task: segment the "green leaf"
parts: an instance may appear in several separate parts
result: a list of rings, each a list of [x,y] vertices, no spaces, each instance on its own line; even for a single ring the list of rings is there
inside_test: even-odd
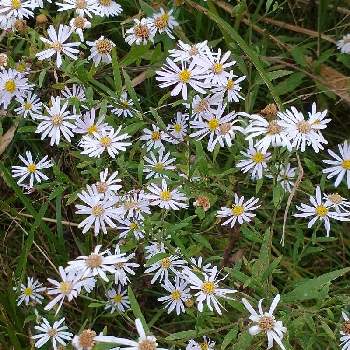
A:
[[[123,74],[126,88],[132,100],[139,111],[141,111],[141,106],[139,102],[139,100],[135,91],[132,85],[131,79],[125,70],[123,70]]]
[[[293,73],[293,71],[285,70],[275,70],[273,71],[267,72],[267,75],[271,81],[285,76],[289,75]],[[265,82],[260,78],[262,77],[259,77],[256,82],[258,84],[262,84]]]
[[[166,341],[183,340],[188,340],[196,337],[197,335],[197,331],[195,330],[187,330],[185,331],[178,332],[170,335],[165,338]]]
[[[117,53],[115,48],[113,48],[112,53],[112,64],[114,81],[115,89],[118,95],[121,93],[122,89],[122,80],[120,72],[120,69],[118,61]]]
[[[234,350],[243,350],[250,349],[250,345],[252,341],[253,337],[247,332],[242,332],[238,338],[238,340],[236,343],[233,347]]]
[[[128,295],[130,303],[130,306],[132,310],[135,317],[136,318],[140,319],[146,333],[149,333],[149,329],[144,317],[141,311],[141,309],[137,300],[130,286],[128,286]]]
[[[225,350],[227,347],[229,345],[236,339],[238,331],[238,325],[234,325],[232,329],[228,332],[224,338],[221,346],[221,350]]]
[[[91,308],[97,308],[105,306],[105,304],[103,303],[93,302],[89,304],[88,307]]]
[[[147,267],[155,263],[164,258],[168,257],[170,255],[167,253],[157,253],[148,260],[147,261],[145,265]]]
[[[272,231],[269,229],[267,229],[264,234],[264,236],[263,241],[261,246],[258,260],[254,263],[252,270],[252,274],[254,278],[261,281],[263,279],[264,273],[269,267],[270,261],[270,256],[272,240]]]
[[[276,209],[280,204],[281,200],[282,200],[284,195],[284,191],[280,184],[277,184],[273,189],[273,203]]]

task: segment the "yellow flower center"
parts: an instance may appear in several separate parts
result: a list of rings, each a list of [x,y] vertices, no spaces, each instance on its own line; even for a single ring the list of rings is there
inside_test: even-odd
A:
[[[259,326],[261,330],[265,331],[265,332],[270,330],[273,329],[275,322],[270,316],[264,316],[262,317],[261,317],[258,323]]]
[[[51,120],[53,125],[56,126],[58,126],[62,124],[63,120],[64,119],[60,116],[62,115],[54,115]]]
[[[213,282],[209,281],[204,281],[206,282],[203,282],[201,289],[203,293],[209,295],[214,293],[215,291],[215,284]]]
[[[97,254],[92,254],[88,256],[85,262],[87,266],[91,268],[95,268],[101,266],[103,260],[101,256]]]
[[[21,73],[23,73],[26,69],[27,68],[25,63],[23,62],[21,62],[16,65],[16,70]]]
[[[188,83],[190,81],[191,77],[191,72],[189,70],[185,69],[181,71],[178,75],[180,81],[184,83]]]
[[[209,130],[214,131],[218,128],[219,124],[219,120],[214,117],[215,118],[211,119],[208,123],[208,126]]]
[[[28,110],[27,111],[32,109],[33,106],[32,105],[30,102],[25,102],[23,105],[24,110]]]
[[[27,166],[27,171],[30,173],[35,173],[35,172],[37,168],[36,169],[36,164],[32,163]]]
[[[158,131],[153,131],[151,135],[151,138],[153,141],[160,140],[161,136],[160,132]]]
[[[350,159],[348,160],[344,160],[341,165],[342,165],[343,168],[347,170],[350,170]]]
[[[328,213],[328,208],[323,205],[320,205],[316,207],[315,211],[317,215],[321,217],[325,217]]]
[[[131,222],[130,226],[129,226],[131,230],[133,230],[138,229],[138,224],[135,222]]]
[[[85,25],[85,21],[87,20],[83,17],[79,16],[75,18],[74,19],[74,26],[77,28],[84,29]]]
[[[95,125],[97,124],[93,124],[87,128],[87,133],[91,135],[97,132],[98,130],[97,126]]]
[[[81,334],[79,336],[79,345],[84,349],[88,349],[92,348],[95,344],[94,339],[96,335],[96,334],[93,330],[87,329],[85,330],[83,330]]]
[[[227,82],[226,87],[227,90],[232,90],[235,84],[235,82],[231,79],[230,78]]]
[[[164,13],[164,14],[158,17],[154,20],[154,23],[155,27],[161,30],[165,29],[168,25],[169,19],[170,17],[168,13]]]
[[[101,39],[97,40],[96,45],[96,49],[98,53],[102,55],[110,53],[113,47],[113,46],[112,42],[108,39],[102,38],[104,39]]]
[[[158,172],[160,172],[164,170],[164,164],[160,162],[159,162],[154,165],[154,169]]]
[[[178,133],[181,132],[182,128],[181,124],[177,123],[175,125],[174,123],[174,127],[173,125],[175,131]]]
[[[77,9],[85,9],[87,4],[86,5],[86,1],[84,0],[76,0],[75,5]]]
[[[161,191],[160,195],[160,199],[164,201],[170,201],[172,197],[171,192],[169,191]]]
[[[113,297],[113,301],[116,303],[121,303],[122,299],[122,295],[121,294],[117,294]]]
[[[203,350],[208,350],[209,347],[207,342],[203,342],[198,345],[200,345],[200,349]]]
[[[239,205],[234,205],[231,210],[232,214],[235,216],[239,216],[243,214],[244,212],[245,211],[243,206]]]
[[[16,89],[16,85],[15,81],[11,79],[11,80],[6,81],[5,86],[4,86],[6,91],[10,93],[14,93]]]
[[[223,72],[223,64],[219,63],[215,63],[212,68],[212,69],[215,74],[219,74]]]
[[[23,294],[26,296],[31,296],[33,292],[32,288],[30,287],[28,287],[24,289]]]
[[[103,6],[110,6],[112,2],[112,0],[99,0],[99,3]]]
[[[57,41],[53,43],[49,46],[57,52],[61,52],[63,48],[62,44],[59,42]]]
[[[72,290],[72,284],[69,282],[61,282],[59,288],[59,289],[62,294],[66,294],[66,295],[70,293]]]
[[[21,8],[22,4],[21,5],[21,0],[13,0],[11,1],[12,7],[13,9],[17,9]]]
[[[305,134],[309,133],[311,129],[311,125],[306,121],[302,121],[297,124],[297,128],[300,133],[304,133]]]
[[[265,160],[265,156],[264,154],[260,152],[256,152],[252,157],[252,159],[255,163],[259,164],[257,163],[261,163]]]
[[[169,257],[165,257],[167,258],[163,258],[161,261],[161,267],[164,269],[169,269],[171,265],[171,261]]]
[[[121,107],[121,108],[125,110],[129,108],[129,104],[127,100],[122,100],[120,101]]]
[[[92,207],[92,212],[91,212],[93,216],[98,217],[102,216],[104,213],[104,208],[100,205],[96,205]]]
[[[145,25],[140,25],[142,24],[138,25],[134,28],[134,32],[135,36],[136,36],[142,39],[148,39],[149,37],[150,32],[148,27]]]
[[[146,339],[139,342],[138,346],[138,350],[156,350],[157,348],[156,342],[152,340]]]
[[[174,290],[173,293],[172,291],[170,296],[172,300],[176,301],[180,300],[181,296],[181,292],[178,290]]]
[[[100,144],[105,147],[107,147],[111,145],[112,141],[112,139],[111,138],[107,136],[104,136],[100,138]]]

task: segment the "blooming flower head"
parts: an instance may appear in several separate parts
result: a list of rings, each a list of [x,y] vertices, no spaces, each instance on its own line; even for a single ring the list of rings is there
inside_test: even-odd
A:
[[[170,142],[174,144],[176,144],[182,142],[187,134],[188,120],[188,115],[180,112],[177,112],[176,116],[173,120],[172,123],[168,124],[167,128],[167,132],[169,136],[172,140]]]
[[[285,164],[280,164],[278,168],[277,181],[285,191],[290,192],[291,192],[295,184],[294,181],[296,177],[296,169],[295,167],[291,167],[290,163]],[[271,175],[267,175],[268,178],[273,178],[273,176]]]
[[[119,284],[117,291],[113,288],[109,290],[106,292],[106,296],[108,299],[108,301],[105,307],[106,310],[110,309],[111,314],[112,313],[116,311],[116,310],[120,312],[125,312],[130,307],[128,295],[127,297],[127,290],[122,290],[122,286],[120,285]]]
[[[245,222],[249,222],[257,215],[252,211],[254,211],[261,206],[257,204],[260,198],[253,197],[246,201],[244,201],[245,197],[243,196],[239,197],[235,192],[234,197],[234,202],[231,208],[227,207],[223,207],[217,212],[217,216],[221,218],[229,218],[221,224],[226,225],[230,224],[232,228],[237,223],[242,224]]]
[[[25,305],[29,305],[29,303],[31,303],[35,304],[36,303],[41,304],[44,297],[42,296],[42,292],[46,291],[46,287],[43,287],[41,283],[37,280],[31,277],[28,277],[27,282],[27,284],[21,284],[20,289],[21,293],[17,299],[17,305],[21,305],[24,301]],[[14,291],[18,288],[14,287]]]
[[[155,149],[164,148],[163,142],[165,141],[169,141],[169,137],[167,133],[159,128],[159,127],[153,124],[152,125],[152,130],[146,128],[142,130],[144,134],[140,137],[140,140],[146,141],[146,147],[147,151],[151,150],[152,148]]]
[[[148,259],[149,259],[159,253],[164,253],[166,252],[165,247],[163,242],[149,242],[151,243],[146,246],[145,247],[145,258]]]
[[[25,166],[12,166],[12,176],[15,178],[19,177],[17,184],[19,185],[23,185],[23,181],[29,177],[29,188],[33,188],[34,182],[36,180],[39,184],[42,180],[46,180],[50,179],[40,170],[47,169],[53,166],[52,160],[48,160],[48,156],[46,156],[38,162],[35,162],[30,151],[26,151],[26,158],[20,155],[19,156],[20,160],[24,163]]]
[[[118,220],[120,224],[117,228],[117,229],[122,231],[119,234],[119,238],[121,239],[126,237],[130,234],[136,238],[138,240],[144,238],[145,233],[144,228],[143,219],[142,217],[138,217],[129,219],[127,216],[126,218],[122,217],[124,218],[119,218]]]
[[[78,16],[82,16],[82,17],[86,16],[91,18],[93,14],[94,15],[95,15],[99,14],[99,10],[97,4],[95,0],[63,0],[63,2],[56,2],[56,4],[59,8],[58,11],[64,11],[75,10],[75,12]]]
[[[173,165],[176,159],[174,158],[170,158],[170,153],[164,154],[164,149],[159,149],[157,157],[153,152],[150,152],[149,155],[144,157],[145,165],[143,170],[146,174],[146,179],[153,178],[169,178],[163,171],[171,171],[177,168]]]
[[[91,23],[89,20],[82,16],[79,16],[72,18],[69,23],[70,26],[72,31],[78,34],[81,42],[84,42],[84,30],[87,29],[91,28]]]
[[[30,92],[25,95],[19,97],[15,100],[21,105],[14,110],[14,111],[25,118],[29,115],[32,119],[35,119],[37,115],[41,115],[42,104],[40,100],[37,95]]]
[[[118,171],[115,172],[108,176],[109,171],[107,167],[104,171],[100,172],[100,179],[95,185],[98,193],[106,197],[110,196],[112,194],[117,194],[117,193],[122,187],[122,186],[118,184],[121,182],[121,178],[117,178],[118,174]]]
[[[221,95],[221,98],[225,97],[223,96],[227,96],[228,103],[229,102],[236,102],[238,103],[240,99],[242,100],[246,99],[240,94],[241,88],[240,84],[244,79],[245,81],[246,76],[238,77],[239,76],[233,74],[233,71],[230,71],[229,75],[228,75],[226,83],[222,85],[216,87],[212,90],[214,94],[219,95]]]
[[[286,350],[282,342],[283,337],[287,330],[287,328],[283,326],[282,321],[277,321],[273,314],[280,300],[280,296],[278,293],[273,300],[271,304],[270,308],[268,312],[263,312],[262,307],[262,303],[263,299],[259,300],[258,308],[258,312],[255,311],[251,305],[247,300],[243,298],[242,302],[246,308],[251,314],[249,318],[254,324],[249,329],[249,333],[254,336],[262,332],[266,334],[268,342],[268,349],[272,348],[274,341],[277,343],[282,350]]]
[[[330,207],[335,209],[338,213],[345,212],[349,212],[350,208],[350,201],[347,200],[343,197],[337,193],[331,193],[329,194],[324,194],[324,195],[323,199],[327,201],[325,202],[330,205]]]
[[[84,101],[86,100],[85,93],[83,86],[77,84],[73,84],[71,88],[70,89],[67,85],[62,92],[62,96],[67,99],[75,98],[76,99],[80,101]]]
[[[156,30],[156,31],[160,33],[166,33],[171,39],[175,39],[172,33],[173,27],[178,26],[178,22],[177,22],[172,14],[173,10],[167,11],[169,12],[165,11],[161,6],[160,11],[160,12],[154,14],[153,17],[151,24]]]
[[[149,200],[143,190],[139,191],[133,190],[127,193],[119,198],[118,202],[119,206],[123,212],[123,216],[127,218],[140,219],[142,220],[145,214],[151,214]],[[135,228],[138,229],[138,227]]]
[[[134,44],[139,45],[146,45],[149,41],[153,42],[153,39],[156,33],[156,28],[155,28],[152,23],[154,21],[150,18],[143,18],[140,20],[136,18],[134,20],[134,25],[133,27],[128,29],[126,32],[125,40],[130,46]]]
[[[27,0],[2,0],[0,10],[0,16],[3,16],[8,18],[9,19],[15,20],[17,19],[21,20],[25,18],[29,18],[34,16],[34,14],[32,10],[31,1]],[[3,28],[6,29],[8,28]]]
[[[126,255],[124,253],[123,260],[125,261],[118,262],[114,264],[115,272],[114,271],[115,280],[115,284],[126,285],[130,282],[128,275],[135,275],[135,273],[134,269],[140,266],[140,265],[134,262],[130,261],[131,260],[135,258],[135,254],[133,252],[132,254]],[[120,255],[121,251],[119,245],[116,245],[114,254],[116,255]]]
[[[132,99],[129,99],[127,93],[124,91],[121,95],[118,102],[118,107],[114,108],[114,106],[111,111],[114,115],[115,114],[120,117],[121,116],[125,117],[124,118],[133,116],[133,104],[134,104]]]
[[[198,343],[198,342],[192,339],[190,340],[189,341],[186,347],[186,350],[214,350],[215,348],[215,342],[210,340],[210,339],[205,336],[203,336],[203,342]]]
[[[121,14],[123,10],[121,6],[116,2],[112,0],[97,0],[97,4],[99,12],[99,15],[103,17],[112,17],[117,16]]]
[[[191,119],[194,120],[201,120],[204,116],[212,114],[214,114],[218,107],[223,105],[223,101],[221,97],[217,95],[215,96],[208,96],[202,97],[199,95],[195,95],[193,98],[191,103],[184,103],[185,106],[190,113]]]
[[[340,53],[345,53],[349,54],[350,52],[350,33],[345,35],[344,35],[342,39],[338,40],[336,44],[337,48],[342,52]]]
[[[87,111],[81,116],[78,117],[75,122],[75,126],[74,132],[78,134],[87,134],[91,136],[94,135],[99,134],[103,131],[107,131],[113,129],[108,124],[104,122],[104,118],[99,118],[96,122],[96,111],[93,107],[91,110]]]
[[[94,62],[95,66],[98,66],[101,62],[107,64],[112,62],[112,58],[111,55],[112,49],[116,46],[112,41],[108,39],[103,36],[100,37],[100,38],[92,42],[90,41],[85,42],[91,47],[91,53],[89,57],[88,56],[89,61],[90,59]]]
[[[200,43],[192,44],[187,44],[179,40],[177,43],[177,49],[175,49],[169,50],[170,55],[173,59],[175,63],[176,62],[182,61],[183,62],[195,60],[202,59],[206,58],[207,54],[208,47],[207,45],[207,41],[204,41]]]
[[[96,332],[90,329],[85,329],[80,332],[80,334],[74,336],[72,342],[74,349],[79,350],[90,350],[95,346],[96,342],[95,343]]]

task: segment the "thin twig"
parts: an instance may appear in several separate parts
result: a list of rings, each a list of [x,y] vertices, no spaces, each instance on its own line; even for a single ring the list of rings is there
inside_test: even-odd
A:
[[[78,224],[67,221],[61,220],[62,225],[71,226],[79,227],[78,226]],[[40,218],[44,221],[48,222],[55,223],[57,224],[57,220],[50,218],[44,217]],[[30,218],[35,218],[32,215],[24,213],[18,213],[19,215]]]

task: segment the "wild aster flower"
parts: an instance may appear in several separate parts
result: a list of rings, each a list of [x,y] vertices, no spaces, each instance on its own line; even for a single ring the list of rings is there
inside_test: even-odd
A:
[[[97,3],[99,11],[99,15],[103,17],[112,17],[117,16],[122,13],[123,10],[121,6],[116,2],[112,0],[97,0]]]
[[[186,196],[181,192],[179,190],[180,187],[172,190],[169,189],[166,180],[162,179],[161,187],[155,184],[150,184],[147,188],[150,193],[146,196],[150,200],[150,204],[159,206],[161,208],[167,209],[178,210],[182,208],[187,208],[188,206],[187,202],[188,200]]]
[[[106,297],[108,298],[108,302],[106,303],[105,310],[106,310],[110,309],[110,313],[114,313],[116,311],[124,313],[128,308],[129,310],[130,306],[129,299],[127,294],[127,290],[122,290],[122,286],[120,285],[119,284],[117,291],[114,288],[110,289],[106,292]]]
[[[328,174],[327,177],[328,179],[332,178],[336,176],[336,179],[334,185],[336,187],[338,187],[340,183],[346,175],[346,181],[348,189],[350,189],[350,145],[346,139],[343,144],[338,144],[338,149],[340,154],[338,154],[329,149],[328,148],[328,152],[333,159],[329,160],[323,160],[324,163],[331,165],[327,168],[323,169],[323,173]]]
[[[317,153],[324,148],[322,144],[328,144],[327,140],[322,135],[321,130],[326,128],[331,119],[325,119],[327,113],[327,109],[322,112],[317,112],[315,102],[312,106],[312,111],[308,113],[308,119],[305,119],[304,115],[293,106],[289,111],[288,109],[284,112],[278,112],[277,114],[280,119],[279,125],[285,129],[285,134],[289,140],[292,147],[304,153],[306,146],[311,146],[314,150]]]
[[[132,254],[126,255],[124,253],[124,258],[123,256],[124,261],[116,263],[114,266],[115,270],[114,274],[115,278],[115,284],[127,285],[130,281],[128,275],[135,275],[135,273],[133,269],[138,268],[140,265],[134,262],[129,261],[135,258],[135,254],[133,252]],[[115,248],[115,255],[120,255],[121,251],[119,245],[117,244]]]
[[[28,94],[31,89],[33,85],[28,82],[28,78],[22,74],[13,69],[6,69],[8,70],[2,69],[4,70],[0,70],[0,106],[3,105],[3,108],[6,109],[10,103],[13,98],[21,98]]]
[[[201,120],[204,116],[215,113],[216,109],[223,104],[223,100],[217,96],[207,96],[202,98],[201,96],[197,95],[195,95],[192,100],[191,104],[187,103],[184,103],[185,107],[189,110],[191,117],[194,120]]]
[[[59,281],[48,278],[48,281],[54,286],[47,289],[47,294],[52,295],[57,295],[43,308],[46,310],[51,310],[58,302],[59,304],[56,310],[56,314],[57,314],[66,298],[69,302],[70,301],[77,297],[81,289],[81,285],[80,278],[74,274],[65,272],[64,268],[61,265],[59,268],[59,273],[62,281]]]
[[[301,203],[301,205],[297,207],[299,213],[294,214],[295,217],[311,218],[308,224],[308,228],[310,228],[314,225],[317,220],[323,221],[326,232],[327,237],[329,237],[330,227],[330,218],[341,221],[350,221],[350,213],[340,213],[336,211],[332,211],[329,201],[322,201],[322,195],[319,185],[316,188],[316,197],[310,196],[309,198],[311,205]]]
[[[149,152],[149,157],[145,156],[144,158],[145,164],[143,172],[147,174],[145,179],[154,178],[169,178],[163,171],[169,171],[177,169],[173,164],[176,160],[176,158],[170,158],[170,154],[169,152],[165,154],[163,149],[159,149],[158,156],[158,160],[153,152]]]
[[[56,4],[59,8],[58,11],[64,11],[75,10],[75,13],[79,16],[83,16],[81,17],[87,16],[91,18],[93,14],[94,15],[95,15],[99,14],[99,10],[95,0],[63,0],[63,2],[56,2]]]
[[[167,310],[168,314],[175,310],[177,315],[181,313],[185,312],[185,307],[184,302],[190,298],[190,289],[188,288],[188,284],[185,280],[178,278],[180,277],[176,275],[174,283],[172,283],[167,279],[162,286],[169,294],[163,297],[158,298],[158,301],[164,302],[165,306]]]
[[[178,61],[185,62],[199,59],[203,59],[206,58],[207,54],[208,47],[207,45],[207,41],[203,41],[203,42],[191,45],[185,43],[180,40],[177,43],[177,49],[173,49],[169,51],[170,56],[173,57],[174,62],[180,62]]]
[[[46,180],[50,179],[40,170],[47,169],[53,166],[52,160],[48,160],[48,156],[46,156],[38,162],[34,162],[32,155],[30,151],[26,151],[25,155],[26,157],[19,155],[20,160],[24,163],[25,166],[12,166],[12,176],[15,178],[19,178],[17,182],[18,185],[22,185],[23,181],[29,177],[29,188],[33,188],[34,182],[36,180],[39,184],[42,180]]]
[[[171,272],[175,275],[178,275],[182,269],[187,265],[186,261],[175,255],[170,255],[167,257],[163,258],[156,262],[151,265],[145,271],[145,273],[155,273],[150,283],[153,284],[159,279],[159,282],[164,282],[169,280],[169,272]]]
[[[108,254],[107,250],[100,252],[102,245],[97,245],[91,254],[86,256],[78,256],[75,260],[67,262],[69,263],[65,270],[69,273],[74,273],[82,279],[89,277],[93,277],[100,276],[104,281],[108,282],[107,273],[114,274],[115,270],[114,265],[118,263],[122,263],[125,262],[124,254],[119,253],[114,255]]]
[[[139,318],[135,320],[135,325],[139,336],[137,341],[135,341],[123,338],[119,338],[112,336],[98,336],[95,338],[97,342],[110,343],[125,346],[120,349],[133,350],[169,350],[167,349],[158,347],[157,340],[154,336],[149,335],[147,336],[145,332],[144,328]]]
[[[168,124],[167,128],[167,132],[169,136],[171,139],[171,143],[176,144],[182,142],[187,134],[188,120],[188,114],[184,114],[180,112],[177,112],[176,116],[172,122],[172,123]]]
[[[215,342],[210,340],[210,339],[205,336],[203,336],[203,342],[199,343],[192,339],[191,339],[187,345],[185,350],[214,350],[215,348]]]
[[[145,258],[148,259],[149,259],[159,253],[164,253],[166,252],[165,247],[163,242],[150,242],[150,244],[146,245],[144,249],[145,249]]]
[[[270,158],[271,154],[272,153],[259,151],[254,147],[252,142],[250,142],[247,151],[243,151],[239,152],[246,158],[240,161],[235,166],[239,168],[245,173],[249,172],[252,179],[262,179],[264,170],[267,168],[267,163]]]
[[[112,194],[116,195],[118,191],[123,187],[117,183],[121,182],[121,178],[117,178],[118,174],[118,171],[114,172],[108,177],[108,173],[109,171],[107,167],[104,171],[100,172],[100,176],[99,174],[100,180],[95,185],[98,193],[105,196],[106,197],[110,196]]]
[[[208,274],[204,272],[201,274],[201,278],[199,277],[189,269],[184,269],[183,272],[184,277],[188,282],[190,284],[190,288],[196,291],[195,296],[198,304],[197,306],[199,311],[202,312],[204,307],[204,303],[206,303],[210,311],[216,310],[216,312],[220,315],[222,314],[221,309],[223,307],[218,300],[218,298],[231,299],[227,294],[232,294],[238,291],[231,289],[225,289],[219,288],[219,282],[223,280],[225,277],[221,279],[217,279],[218,272],[216,267]]]
[[[59,68],[62,64],[62,53],[74,60],[78,58],[77,54],[79,53],[79,49],[73,48],[79,46],[81,42],[66,43],[72,33],[72,30],[69,26],[61,24],[58,29],[58,33],[52,25],[50,25],[47,31],[49,39],[43,38],[45,37],[40,37],[41,41],[42,41],[50,47],[36,54],[36,57],[40,60],[44,60],[56,55],[56,66]]]
[[[66,102],[61,106],[61,97],[51,97],[51,107],[45,106],[48,116],[44,115],[37,115],[36,119],[42,120],[36,129],[35,133],[41,133],[41,140],[47,137],[50,137],[50,145],[53,146],[54,144],[58,145],[61,137],[61,133],[68,142],[71,142],[71,137],[75,136],[73,131],[76,126],[70,122],[76,120],[77,116],[72,114],[68,109],[68,102]]]
[[[133,190],[127,193],[123,196],[119,198],[118,203],[123,212],[123,216],[127,218],[139,219],[143,219],[144,214],[151,214],[150,205],[149,201],[145,194],[143,190],[139,191]]]
[[[91,110],[87,111],[81,116],[78,117],[75,122],[75,127],[74,132],[78,134],[86,134],[90,135],[90,136],[99,134],[103,131],[107,131],[113,129],[106,123],[104,123],[104,118],[99,118],[96,122],[96,111],[93,107]]]
[[[75,350],[91,350],[95,346],[96,342],[95,343],[96,332],[90,329],[84,329],[84,330],[79,333],[81,334],[73,336],[72,344]]]
[[[69,25],[71,28],[72,32],[73,32],[77,33],[79,37],[81,42],[84,42],[84,30],[87,29],[91,28],[91,22],[84,17],[80,16],[78,16],[73,18],[72,18],[69,23]]]
[[[343,197],[337,193],[333,193],[329,194],[324,194],[323,198],[326,202],[326,203],[330,205],[330,207],[335,209],[338,213],[344,212],[349,213],[350,205],[350,201],[347,200]]]
[[[230,71],[229,75],[227,78],[227,82],[223,85],[216,87],[212,90],[212,92],[222,98],[227,94],[227,98],[228,102],[233,102],[233,101],[238,103],[240,99],[242,100],[246,99],[241,95],[240,96],[241,86],[239,85],[244,79],[245,81],[246,76],[239,77],[233,74],[233,71]]]
[[[287,330],[287,328],[283,326],[282,321],[276,321],[275,317],[273,313],[277,306],[280,300],[280,296],[278,293],[273,300],[271,304],[270,308],[268,312],[263,312],[262,307],[262,303],[263,299],[260,299],[258,305],[258,312],[255,311],[251,305],[247,300],[243,298],[242,302],[251,315],[250,315],[249,319],[255,324],[249,328],[249,333],[254,336],[262,332],[266,334],[268,342],[268,349],[272,348],[274,341],[279,345],[281,349],[286,350],[282,342],[283,337]]]
[[[67,342],[70,342],[73,334],[67,331],[68,327],[62,325],[65,319],[65,318],[60,319],[59,321],[55,321],[52,326],[50,324],[46,318],[43,318],[41,324],[34,327],[36,331],[40,332],[39,334],[32,336],[35,342],[35,347],[40,348],[50,340],[52,341],[52,346],[54,350],[58,350],[58,344],[66,346]]]
[[[0,16],[3,16],[9,19],[13,19],[14,20],[18,19],[21,20],[27,18],[33,17],[34,15],[33,11],[32,10],[31,1],[17,0],[3,0],[1,1],[0,12]]]
[[[118,117],[123,116],[124,118],[133,116],[133,111],[132,109],[134,104],[132,99],[128,99],[128,96],[126,92],[123,92],[120,97],[119,101],[118,102],[118,107],[114,108],[114,106],[111,111],[112,113],[117,115]]]
[[[165,11],[161,6],[160,11],[160,12],[154,14],[152,20],[151,24],[160,34],[165,33],[172,39],[176,38],[172,34],[173,27],[178,26],[178,22],[174,19],[176,18],[172,15],[173,11],[174,10],[170,10],[169,12]]]
[[[95,185],[87,187],[87,191],[83,190],[81,194],[78,192],[78,196],[86,205],[76,205],[77,210],[75,214],[88,215],[78,226],[80,228],[84,227],[82,233],[86,233],[94,224],[94,232],[97,236],[102,228],[103,233],[107,234],[106,223],[110,228],[115,228],[116,226],[112,220],[117,219],[120,215],[120,209],[115,208],[115,200],[108,196],[104,197],[98,193]]]
[[[342,350],[349,350],[350,346],[350,320],[348,315],[343,311],[342,312],[342,316],[344,321],[342,324],[340,332],[340,345],[342,348]]]
[[[281,164],[279,167],[279,172],[277,175],[277,181],[285,191],[291,192],[293,187],[294,187],[294,182],[296,175],[296,169],[295,167],[291,167],[290,163],[285,164],[287,165]],[[267,175],[267,177],[272,179],[274,177],[271,175]]]
[[[188,268],[194,272],[208,273],[209,274],[217,267],[212,266],[212,264],[210,263],[206,263],[206,265],[203,261],[203,257],[201,256],[197,257],[191,257],[190,260],[190,267],[185,267]]]
[[[28,115],[33,119],[35,119],[37,115],[41,115],[42,103],[36,94],[30,92],[25,95],[26,96],[21,96],[15,99],[21,105],[14,110],[17,114],[23,116],[25,119]]]
[[[64,98],[68,99],[73,98],[75,98],[80,101],[84,101],[86,100],[84,88],[81,85],[73,84],[70,90],[67,85],[61,93],[63,97]]]
[[[233,125],[239,121],[236,119],[237,115],[234,111],[226,115],[223,115],[226,105],[218,106],[216,110],[209,114],[203,116],[202,119],[196,120],[190,122],[191,128],[198,130],[189,135],[191,137],[200,140],[209,134],[209,139],[207,147],[208,151],[212,152],[218,142],[222,146],[224,146],[224,142],[225,140],[229,147],[232,145],[232,140],[235,136],[235,131],[242,131],[242,127]]]
[[[350,53],[350,33],[345,35],[344,35],[342,39],[338,40],[336,44],[337,48],[342,52],[340,53]]]
[[[134,19],[134,25],[133,27],[126,30],[126,33],[125,40],[130,46],[134,44],[139,45],[146,45],[149,41],[153,42],[154,37],[156,33],[156,29],[152,24],[152,19],[150,18],[142,18],[141,20],[137,19]]]
[[[17,304],[18,306],[22,304],[24,301],[25,305],[29,305],[29,303],[31,303],[35,304],[36,303],[41,304],[44,297],[42,296],[42,292],[46,290],[46,287],[42,287],[42,283],[41,283],[37,280],[36,280],[32,277],[28,277],[27,280],[27,284],[21,284],[20,288],[20,292],[21,292],[18,298],[17,299]],[[17,290],[16,286],[13,290]]]
[[[221,207],[221,210],[218,210],[217,217],[224,218],[229,218],[221,224],[224,225],[230,224],[233,228],[237,220],[240,225],[245,222],[249,222],[257,215],[252,212],[261,206],[257,205],[259,198],[253,197],[246,201],[244,201],[245,197],[244,196],[240,197],[235,193],[234,196],[234,202],[231,208],[227,207]]]
[[[265,153],[270,146],[275,147],[281,147],[285,146],[289,151],[292,148],[290,142],[287,137],[285,130],[280,119],[276,119],[268,120],[258,114],[254,114],[250,115],[242,112],[242,115],[247,115],[250,120],[249,124],[245,130],[246,140],[255,140],[255,147]]]
[[[177,96],[181,92],[183,100],[187,100],[188,92],[188,84],[195,90],[200,93],[205,94],[206,92],[204,89],[208,87],[208,84],[203,82],[204,77],[203,72],[203,68],[197,66],[193,60],[188,66],[186,62],[181,62],[181,68],[169,58],[167,58],[166,63],[162,68],[162,70],[156,71],[157,76],[156,80],[161,82],[159,86],[163,89],[172,85],[176,85],[171,92],[171,96]]]
[[[154,130],[146,129],[148,128],[143,129],[143,136],[141,136],[139,140],[146,141],[146,148],[148,152],[152,149],[160,149],[158,148],[164,149],[163,141],[169,141],[169,137],[167,133],[159,128],[159,127],[153,124],[152,125],[152,129]]]
[[[111,52],[114,47],[116,46],[112,41],[108,39],[103,36],[100,37],[100,38],[93,42],[89,41],[85,42],[91,47],[91,53],[89,57],[88,56],[89,61],[90,59],[94,62],[95,66],[99,66],[100,62],[105,63],[107,64],[112,62]]]
[[[105,151],[113,158],[122,151],[126,151],[126,147],[130,146],[133,143],[125,141],[131,137],[126,133],[121,133],[122,125],[117,130],[111,129],[107,131],[105,130],[101,130],[100,134],[91,136],[89,135],[84,135],[80,143],[80,145],[83,149],[80,154],[85,154],[91,157],[95,157],[99,158]]]
[[[127,235],[131,234],[138,240],[144,238],[145,233],[143,225],[143,219],[141,218],[134,218],[130,220],[129,218],[119,218],[118,220],[121,226],[117,226],[117,229],[122,231],[119,234],[119,238],[122,239],[126,237]]]

